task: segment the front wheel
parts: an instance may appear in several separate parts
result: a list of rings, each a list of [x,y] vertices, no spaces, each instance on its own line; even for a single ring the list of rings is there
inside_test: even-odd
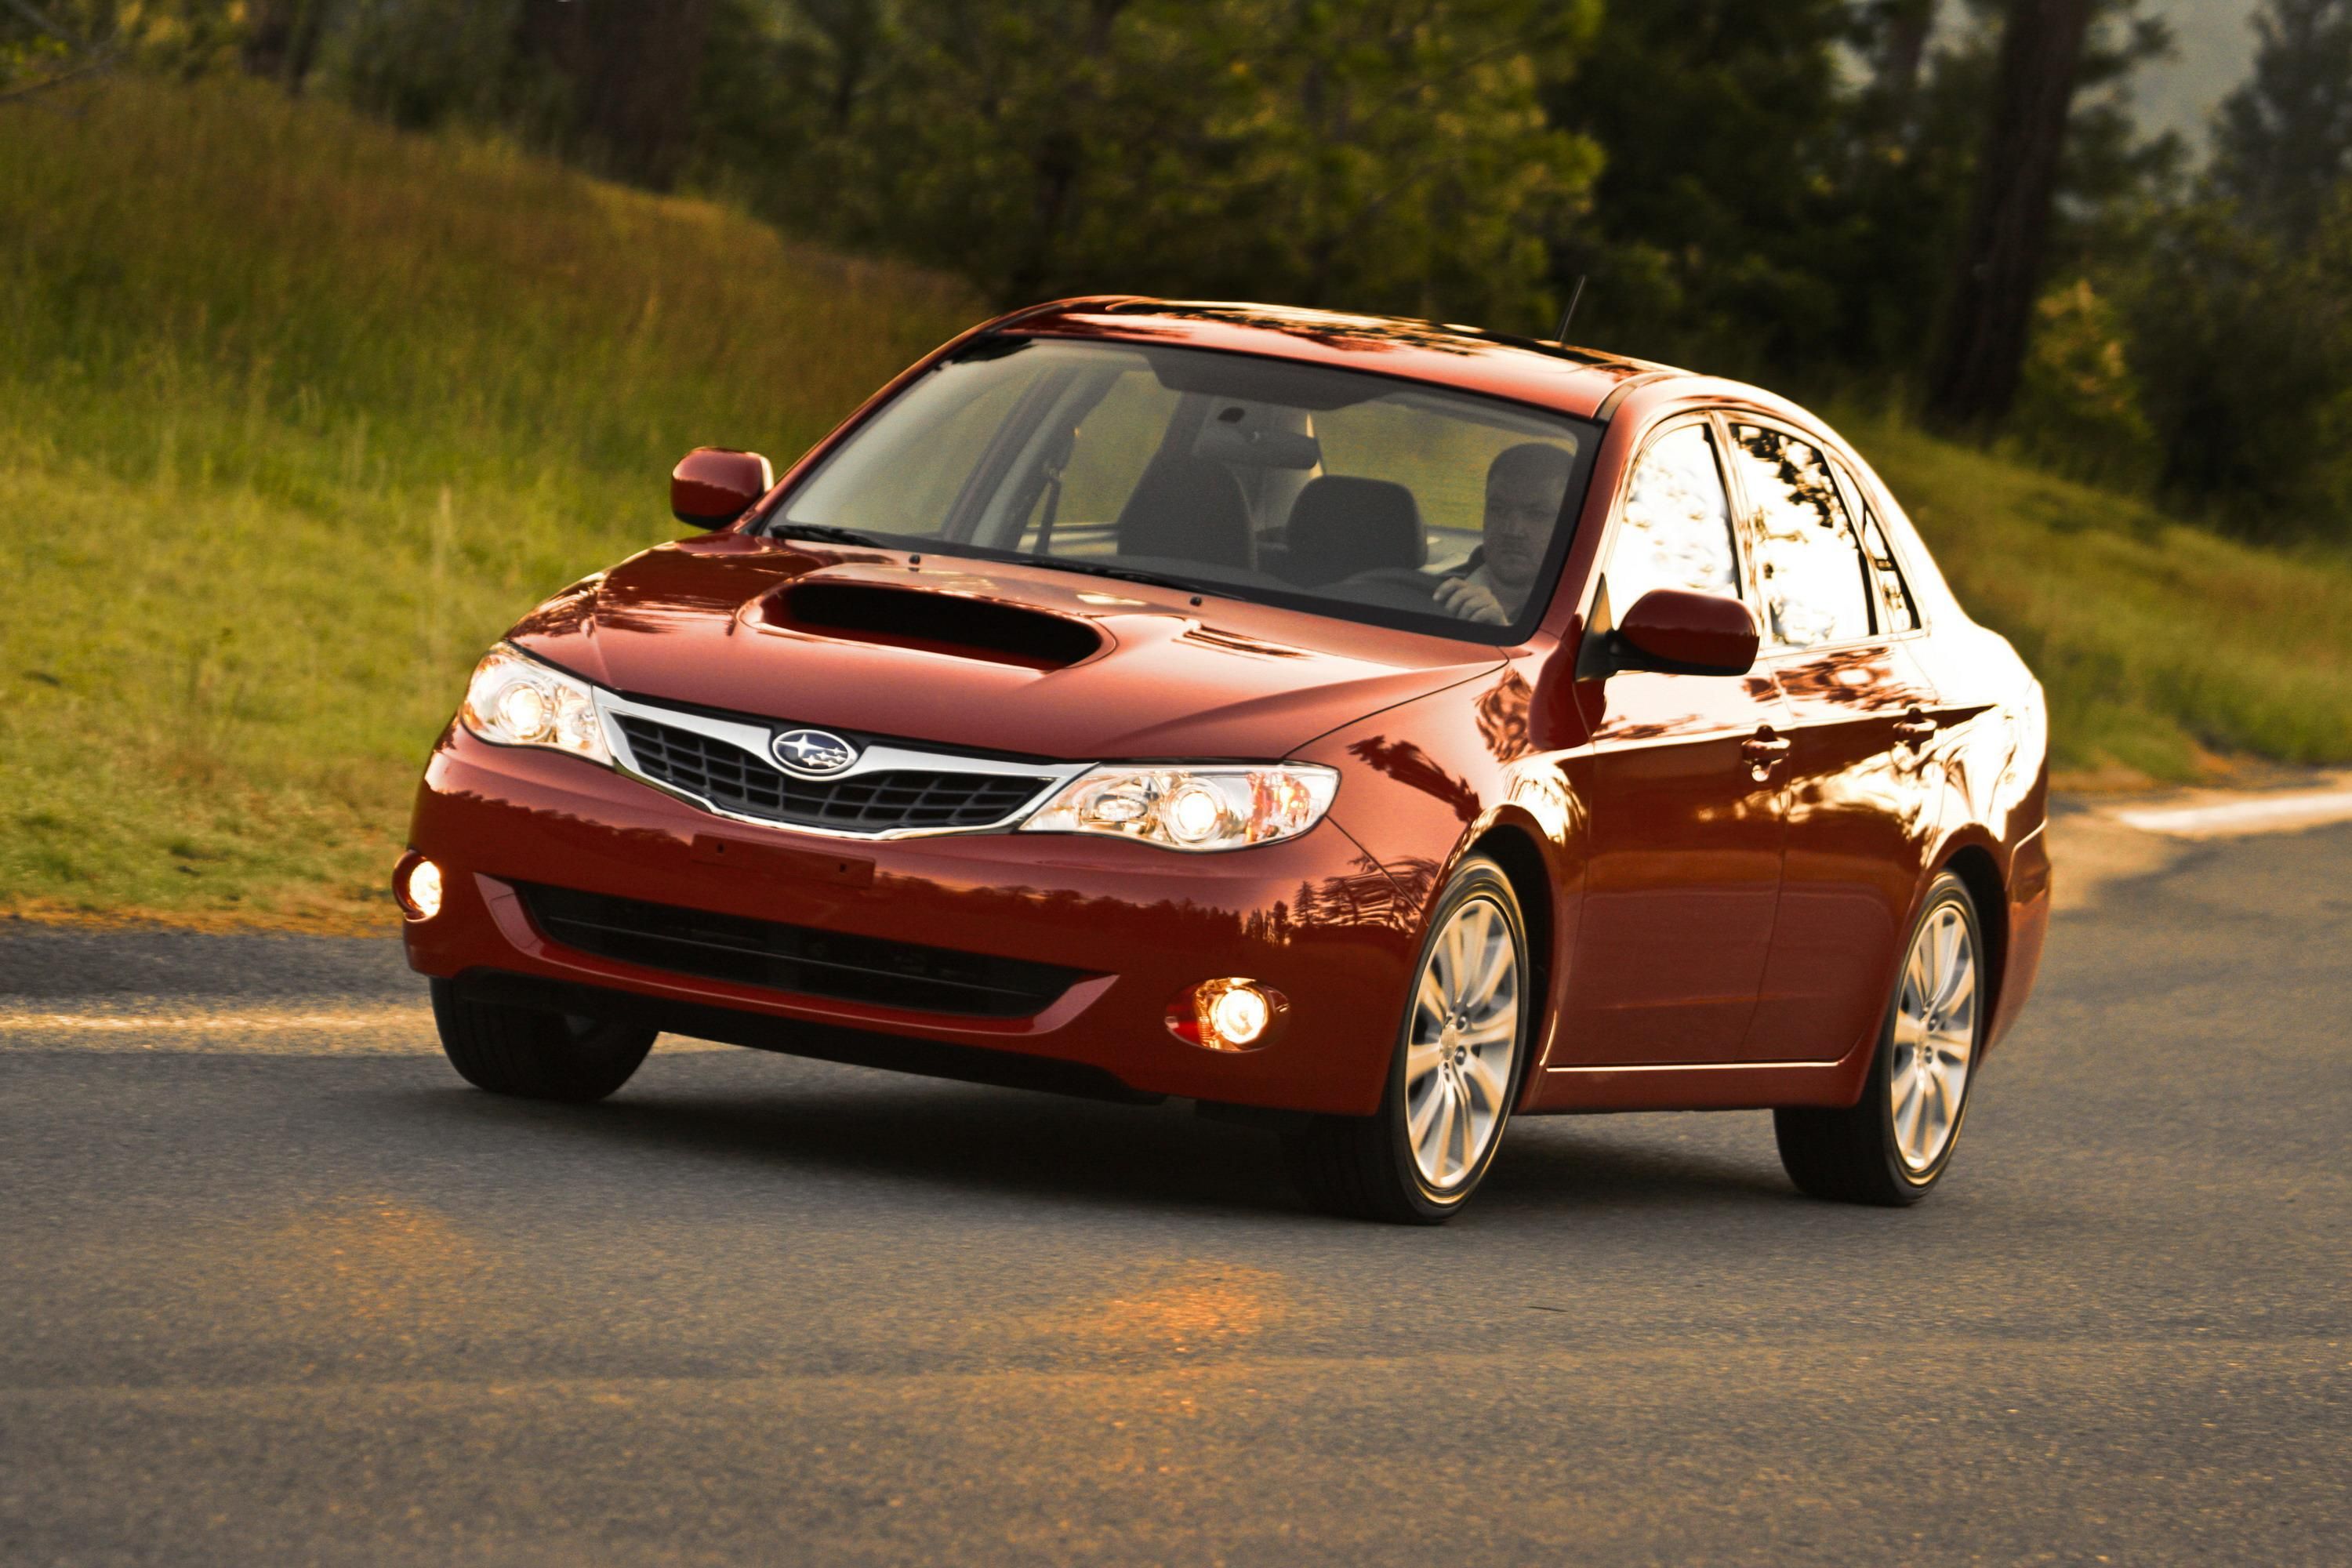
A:
[[[1961,879],[1947,872],[1932,885],[1914,932],[1863,1095],[1846,1109],[1782,1108],[1775,1111],[1775,1133],[1785,1171],[1802,1192],[1823,1199],[1894,1206],[1916,1203],[1937,1183],[1948,1166],[1961,1130],[1986,1024],[1980,924],[1972,899]]]
[[[1499,1147],[1525,1068],[1530,1001],[1525,923],[1508,879],[1494,861],[1472,857],[1456,871],[1438,901],[1395,1045],[1381,1108],[1370,1118],[1316,1117],[1293,1131],[1287,1142],[1294,1178],[1316,1205],[1344,1215],[1410,1224],[1441,1224],[1460,1210],[1486,1175]]]
[[[450,1063],[470,1084],[492,1093],[576,1104],[602,1100],[621,1089],[647,1056],[658,1032],[642,1026],[573,1017],[551,1012],[462,999],[450,981],[431,981],[432,1003],[440,1040]]]

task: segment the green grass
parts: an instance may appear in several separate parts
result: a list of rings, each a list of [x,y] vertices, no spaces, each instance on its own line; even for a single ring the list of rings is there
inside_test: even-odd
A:
[[[76,104],[0,107],[0,908],[331,924],[383,918],[383,886],[421,760],[479,651],[544,593],[633,549],[685,532],[667,514],[667,469],[694,444],[750,446],[788,461],[894,372],[971,321],[978,307],[959,287],[923,272],[806,249],[730,211],[605,186],[498,145],[410,136],[238,81],[184,88],[126,79]]]
[[[1862,419],[1841,425],[1910,511],[1959,598],[1976,617],[2008,636],[2042,678],[2051,697],[2053,762],[2061,776],[2189,780],[2248,758],[2305,765],[2352,762],[2352,564],[2343,557],[2256,549],[2168,519],[2147,504],[1941,442],[1895,425]]]
[[[884,378],[977,314],[977,302],[936,276],[803,247],[719,206],[621,192],[490,142],[410,136],[238,81],[188,87],[119,79],[87,99],[0,106],[0,910],[332,927],[388,921],[383,879],[399,845],[415,774],[477,654],[519,613],[560,584],[678,530],[667,516],[663,476],[684,448],[708,441],[794,456]],[[1966,602],[2017,640],[2052,687],[2061,762],[2185,777],[2211,752],[2314,762],[2352,759],[2352,569],[2247,549],[2167,523],[2138,505],[1863,420],[1855,433],[1920,521]]]

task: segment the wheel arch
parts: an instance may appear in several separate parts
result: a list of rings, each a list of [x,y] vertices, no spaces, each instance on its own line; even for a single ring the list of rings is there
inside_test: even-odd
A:
[[[1981,842],[1965,841],[1949,847],[1936,866],[1936,875],[1950,872],[1963,882],[1977,908],[1979,929],[1988,950],[1983,966],[1987,993],[1983,1015],[1990,1020],[1998,1016],[2005,980],[2010,949],[2010,911],[2006,887],[2000,864],[1990,847]]]
[[[1552,873],[1539,843],[1528,827],[1507,818],[1490,824],[1465,847],[1462,858],[1482,854],[1500,866],[1519,904],[1526,932],[1530,973],[1528,993],[1536,1005],[1529,1019],[1526,1061],[1516,1105],[1524,1110],[1541,1078],[1540,1065],[1546,1055],[1553,1010],[1556,914],[1552,894]]]

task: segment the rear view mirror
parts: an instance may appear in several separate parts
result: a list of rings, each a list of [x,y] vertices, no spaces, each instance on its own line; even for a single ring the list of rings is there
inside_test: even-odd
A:
[[[1759,637],[1756,621],[1746,605],[1731,597],[1672,589],[1657,589],[1642,595],[1607,636],[1611,644],[1610,668],[1681,674],[1734,676],[1748,673],[1757,658]]]
[[[672,511],[679,521],[705,529],[718,528],[734,520],[774,486],[772,465],[761,454],[718,447],[699,447],[688,453],[673,470],[670,486]]]

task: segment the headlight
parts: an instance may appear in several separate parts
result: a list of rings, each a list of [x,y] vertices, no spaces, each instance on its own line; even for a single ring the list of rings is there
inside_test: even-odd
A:
[[[498,744],[540,746],[572,753],[609,766],[612,762],[593,701],[593,689],[584,681],[527,657],[502,644],[482,658],[472,677],[459,717],[466,728],[479,738]]]
[[[1231,849],[1292,837],[1311,828],[1328,812],[1339,784],[1337,771],[1318,764],[1137,766],[1098,766],[1066,785],[1022,824],[1022,831],[1096,833],[1137,838],[1170,848],[1197,851]]]

